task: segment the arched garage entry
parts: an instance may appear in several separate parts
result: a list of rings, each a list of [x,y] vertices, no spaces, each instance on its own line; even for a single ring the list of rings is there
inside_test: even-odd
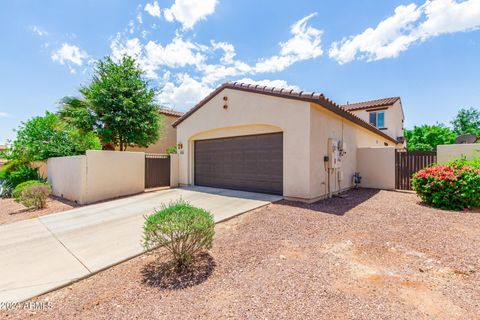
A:
[[[194,139],[194,155],[193,159],[194,183],[196,185],[275,194],[283,194],[283,132],[266,133],[243,135],[205,139]]]

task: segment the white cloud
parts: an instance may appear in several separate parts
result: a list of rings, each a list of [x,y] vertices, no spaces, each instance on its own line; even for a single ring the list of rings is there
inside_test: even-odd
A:
[[[243,79],[235,80],[236,81],[241,82],[249,84],[264,86],[289,89],[299,90],[299,87],[295,85],[288,84],[288,82],[284,80],[276,79],[278,80],[266,80],[268,79],[260,80],[254,80],[250,78],[241,78]]]
[[[112,52],[111,55],[114,60],[120,60],[124,55],[128,55],[135,58],[139,58],[142,52],[142,46],[139,39],[135,38],[129,39],[125,41],[121,41],[120,34],[117,34],[117,37],[111,42],[110,47]]]
[[[413,4],[397,6],[393,15],[383,20],[374,28],[367,28],[363,33],[343,39],[339,42],[334,42],[329,51],[329,56],[342,64],[358,59],[364,59],[368,61],[390,58],[394,58],[414,44],[442,34],[474,30],[480,28],[480,0],[468,0],[461,2],[453,0],[428,0],[421,7]]]
[[[75,45],[71,45],[67,43],[64,43],[61,48],[53,52],[51,56],[52,60],[61,63],[62,65],[66,63],[72,63],[76,65],[81,66],[84,59],[88,57],[87,53]]]
[[[37,26],[33,26],[32,28],[32,32],[33,32],[39,36],[41,37],[49,35],[48,34],[48,32],[44,29],[41,27]]]
[[[0,117],[7,117],[8,115],[8,113],[4,112],[0,112]]]
[[[281,71],[293,64],[299,61],[315,58],[322,55],[323,51],[321,47],[321,38],[323,31],[317,29],[308,25],[307,22],[317,14],[313,13],[292,24],[290,32],[294,36],[285,42],[280,44],[281,49],[279,54],[265,59],[261,59],[255,66],[255,72],[274,72]]]
[[[175,0],[174,4],[171,7],[164,10],[164,16],[167,21],[172,22],[175,20],[181,23],[184,29],[191,29],[198,21],[206,19],[207,16],[213,14],[215,11],[215,7],[218,2],[217,0]]]
[[[144,8],[144,10],[154,17],[160,17],[161,13],[161,10],[157,0],[152,3],[147,3]]]
[[[172,68],[181,67],[188,65],[200,65],[207,57],[201,52],[205,50],[205,47],[191,42],[192,41],[184,40],[181,37],[177,36],[168,44],[164,46],[153,41],[149,41],[145,46],[145,58],[148,63],[155,66],[167,66]]]
[[[192,107],[212,91],[212,88],[209,87],[201,82],[194,79],[189,74],[179,74],[177,78],[178,85],[172,82],[167,82],[162,89],[160,93],[157,97],[158,101],[163,105],[169,106],[174,108],[177,110],[186,110]]]

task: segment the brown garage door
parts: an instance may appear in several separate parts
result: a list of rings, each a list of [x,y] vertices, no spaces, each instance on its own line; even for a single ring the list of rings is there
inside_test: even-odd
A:
[[[195,141],[194,168],[196,185],[224,188],[283,195],[283,134],[279,133],[255,135]]]

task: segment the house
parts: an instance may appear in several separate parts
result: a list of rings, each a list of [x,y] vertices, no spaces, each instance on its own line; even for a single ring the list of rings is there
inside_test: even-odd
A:
[[[177,138],[176,135],[176,130],[172,126],[173,123],[181,117],[184,113],[166,109],[160,109],[160,113],[163,115],[164,123],[160,136],[159,140],[155,143],[151,145],[146,148],[134,147],[129,147],[127,151],[137,151],[149,153],[165,154],[167,149],[168,148],[176,145]]]
[[[297,91],[235,82],[223,84],[172,124],[177,130],[177,137],[179,176],[179,185],[196,185],[234,189],[283,195],[286,199],[313,202],[353,186],[352,178],[357,169],[357,147],[380,147],[389,146],[393,149],[402,142],[386,131],[373,126],[356,114],[343,108],[320,93]]]
[[[341,105],[340,107],[356,115],[361,119],[376,127],[389,135],[389,136],[394,137],[399,141],[398,147],[403,148],[405,147],[404,130],[404,114],[400,97],[390,97],[392,98],[387,98],[355,103],[350,103],[345,105]]]
[[[7,159],[2,159],[1,157],[1,153],[7,149],[7,146],[3,145],[0,145],[0,167],[2,167],[7,161]]]

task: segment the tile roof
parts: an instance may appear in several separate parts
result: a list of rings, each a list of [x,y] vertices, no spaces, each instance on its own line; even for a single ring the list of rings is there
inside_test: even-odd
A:
[[[393,142],[397,143],[397,140],[361,119],[354,114],[342,108],[336,103],[324,96],[323,93],[299,91],[297,90],[281,88],[256,85],[238,82],[226,82],[218,87],[191,109],[173,123],[173,127],[177,126],[209,101],[220,92],[225,89],[230,89],[267,95],[290,99],[299,100],[318,104],[326,109],[335,113]]]
[[[184,115],[184,113],[182,112],[172,110],[163,108],[160,108],[160,113],[164,114],[165,115],[177,117],[180,117]]]
[[[379,107],[388,106],[392,105],[400,99],[400,97],[390,97],[388,98],[384,98],[380,99],[361,102],[351,103],[345,105],[341,105],[340,107],[346,110],[350,111],[366,109],[375,107]]]

